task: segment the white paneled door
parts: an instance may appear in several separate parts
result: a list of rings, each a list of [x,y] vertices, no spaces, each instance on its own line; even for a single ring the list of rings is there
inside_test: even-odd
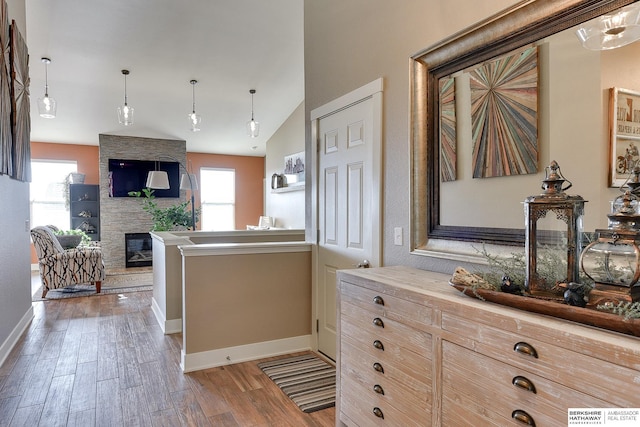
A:
[[[312,121],[316,115],[314,127],[318,152],[318,190],[317,215],[318,239],[316,267],[316,304],[318,343],[318,350],[335,360],[336,350],[336,270],[380,265],[380,240],[381,220],[380,211],[381,177],[381,125],[382,79],[371,83],[312,112]]]

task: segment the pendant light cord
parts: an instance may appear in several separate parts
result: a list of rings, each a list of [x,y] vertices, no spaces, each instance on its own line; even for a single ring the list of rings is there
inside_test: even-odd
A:
[[[252,105],[251,110],[251,119],[253,122],[254,118],[254,92],[251,93],[251,101]]]
[[[127,106],[127,75],[128,74],[124,73],[124,105]]]
[[[192,104],[193,114],[195,114],[195,87],[196,81],[194,80],[193,79],[191,83],[192,85]]]
[[[48,65],[45,61],[45,98],[48,98]]]

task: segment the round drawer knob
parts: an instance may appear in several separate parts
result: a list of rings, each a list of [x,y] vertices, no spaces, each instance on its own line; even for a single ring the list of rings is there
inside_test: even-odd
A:
[[[374,392],[378,393],[379,394],[384,395],[384,391],[382,387],[380,385],[376,384],[373,388]]]
[[[376,304],[380,305],[384,305],[384,301],[382,297],[378,296],[376,296],[373,298],[373,302]]]
[[[376,339],[373,343],[373,345],[376,349],[383,350],[384,352],[384,347],[381,341],[377,340]]]
[[[384,321],[383,323],[382,319],[376,317],[376,318],[373,319],[373,324],[378,327],[384,328]]]
[[[374,407],[373,409],[373,413],[376,417],[381,418],[383,419],[384,417],[383,413],[381,409],[377,407]]]
[[[383,373],[384,373],[384,369],[382,365],[380,363],[376,362],[373,365],[373,369],[378,372]]]

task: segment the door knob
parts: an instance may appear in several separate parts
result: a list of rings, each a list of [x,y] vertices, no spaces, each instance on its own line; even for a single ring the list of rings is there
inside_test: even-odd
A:
[[[357,264],[356,263],[356,268],[370,268],[370,264],[368,260],[365,259]]]

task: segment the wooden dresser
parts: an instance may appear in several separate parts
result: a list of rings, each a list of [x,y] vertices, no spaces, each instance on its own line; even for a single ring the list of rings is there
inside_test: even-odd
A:
[[[386,267],[371,269],[343,270],[338,272],[337,426],[520,426],[525,425],[548,426],[567,425],[568,408],[640,408],[640,338],[633,337],[477,300],[463,295],[448,285],[449,276],[405,267]]]

